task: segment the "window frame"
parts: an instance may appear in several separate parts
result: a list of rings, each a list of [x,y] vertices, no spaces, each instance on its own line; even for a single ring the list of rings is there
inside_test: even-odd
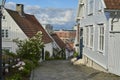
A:
[[[7,29],[2,29],[2,38],[8,38],[9,36],[9,30]]]
[[[86,26],[86,45],[88,48],[89,44],[89,26]]]
[[[94,0],[88,0],[88,15],[90,15],[88,16],[93,15],[94,9]]]
[[[89,29],[90,33],[89,32],[90,36],[89,39],[90,43],[90,47],[93,48],[94,40],[94,29],[93,25],[90,25],[89,27],[90,31]]]
[[[98,1],[98,12],[102,12],[102,2],[100,1]]]
[[[103,52],[105,47],[104,44],[105,46],[105,25],[103,24],[98,24],[99,28],[98,26],[98,50],[101,52]]]

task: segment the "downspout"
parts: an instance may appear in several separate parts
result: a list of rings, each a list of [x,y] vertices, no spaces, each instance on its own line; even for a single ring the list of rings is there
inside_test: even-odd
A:
[[[111,31],[113,31],[113,23],[118,22],[119,22],[119,17],[117,21],[114,21],[115,18],[117,18],[118,12],[117,10],[115,13],[114,11],[114,16],[111,21]]]

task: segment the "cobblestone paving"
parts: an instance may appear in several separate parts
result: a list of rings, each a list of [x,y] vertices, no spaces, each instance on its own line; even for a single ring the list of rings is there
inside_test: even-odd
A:
[[[91,68],[89,68],[83,65],[76,66],[72,65],[69,61],[65,60],[59,60],[57,61],[48,61],[42,62],[40,67],[36,69],[32,72],[32,75],[30,80],[120,80],[120,77],[116,76],[112,74],[105,73],[95,70]]]

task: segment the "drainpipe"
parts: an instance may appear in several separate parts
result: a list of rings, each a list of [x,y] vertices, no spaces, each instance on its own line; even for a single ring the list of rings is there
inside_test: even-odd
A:
[[[119,22],[119,17],[117,21],[114,21],[115,18],[117,18],[118,12],[117,10],[115,13],[114,11],[114,16],[111,21],[111,31],[113,31],[113,23],[118,22]]]

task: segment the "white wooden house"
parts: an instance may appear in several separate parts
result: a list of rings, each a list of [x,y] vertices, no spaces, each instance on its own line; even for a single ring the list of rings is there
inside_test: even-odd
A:
[[[79,0],[78,6],[78,10],[76,19],[78,23],[83,29],[83,56],[84,64],[85,64],[96,69],[98,69],[104,71],[110,72],[115,74],[120,75],[120,0]]]
[[[32,37],[39,31],[40,31],[44,34],[43,35],[42,41],[43,41],[45,46],[44,48],[44,52],[47,51],[49,51],[51,56],[52,56],[53,52],[53,42],[52,40],[44,29],[41,25],[37,20],[34,15],[32,15],[24,13],[24,6],[21,4],[17,4],[16,7],[16,11],[11,10],[7,9],[3,9],[2,25],[2,45],[3,49],[8,49],[13,52],[16,52],[17,46],[12,40],[18,38],[21,40],[27,39]],[[41,55],[43,56],[43,60],[45,55],[45,54]]]

